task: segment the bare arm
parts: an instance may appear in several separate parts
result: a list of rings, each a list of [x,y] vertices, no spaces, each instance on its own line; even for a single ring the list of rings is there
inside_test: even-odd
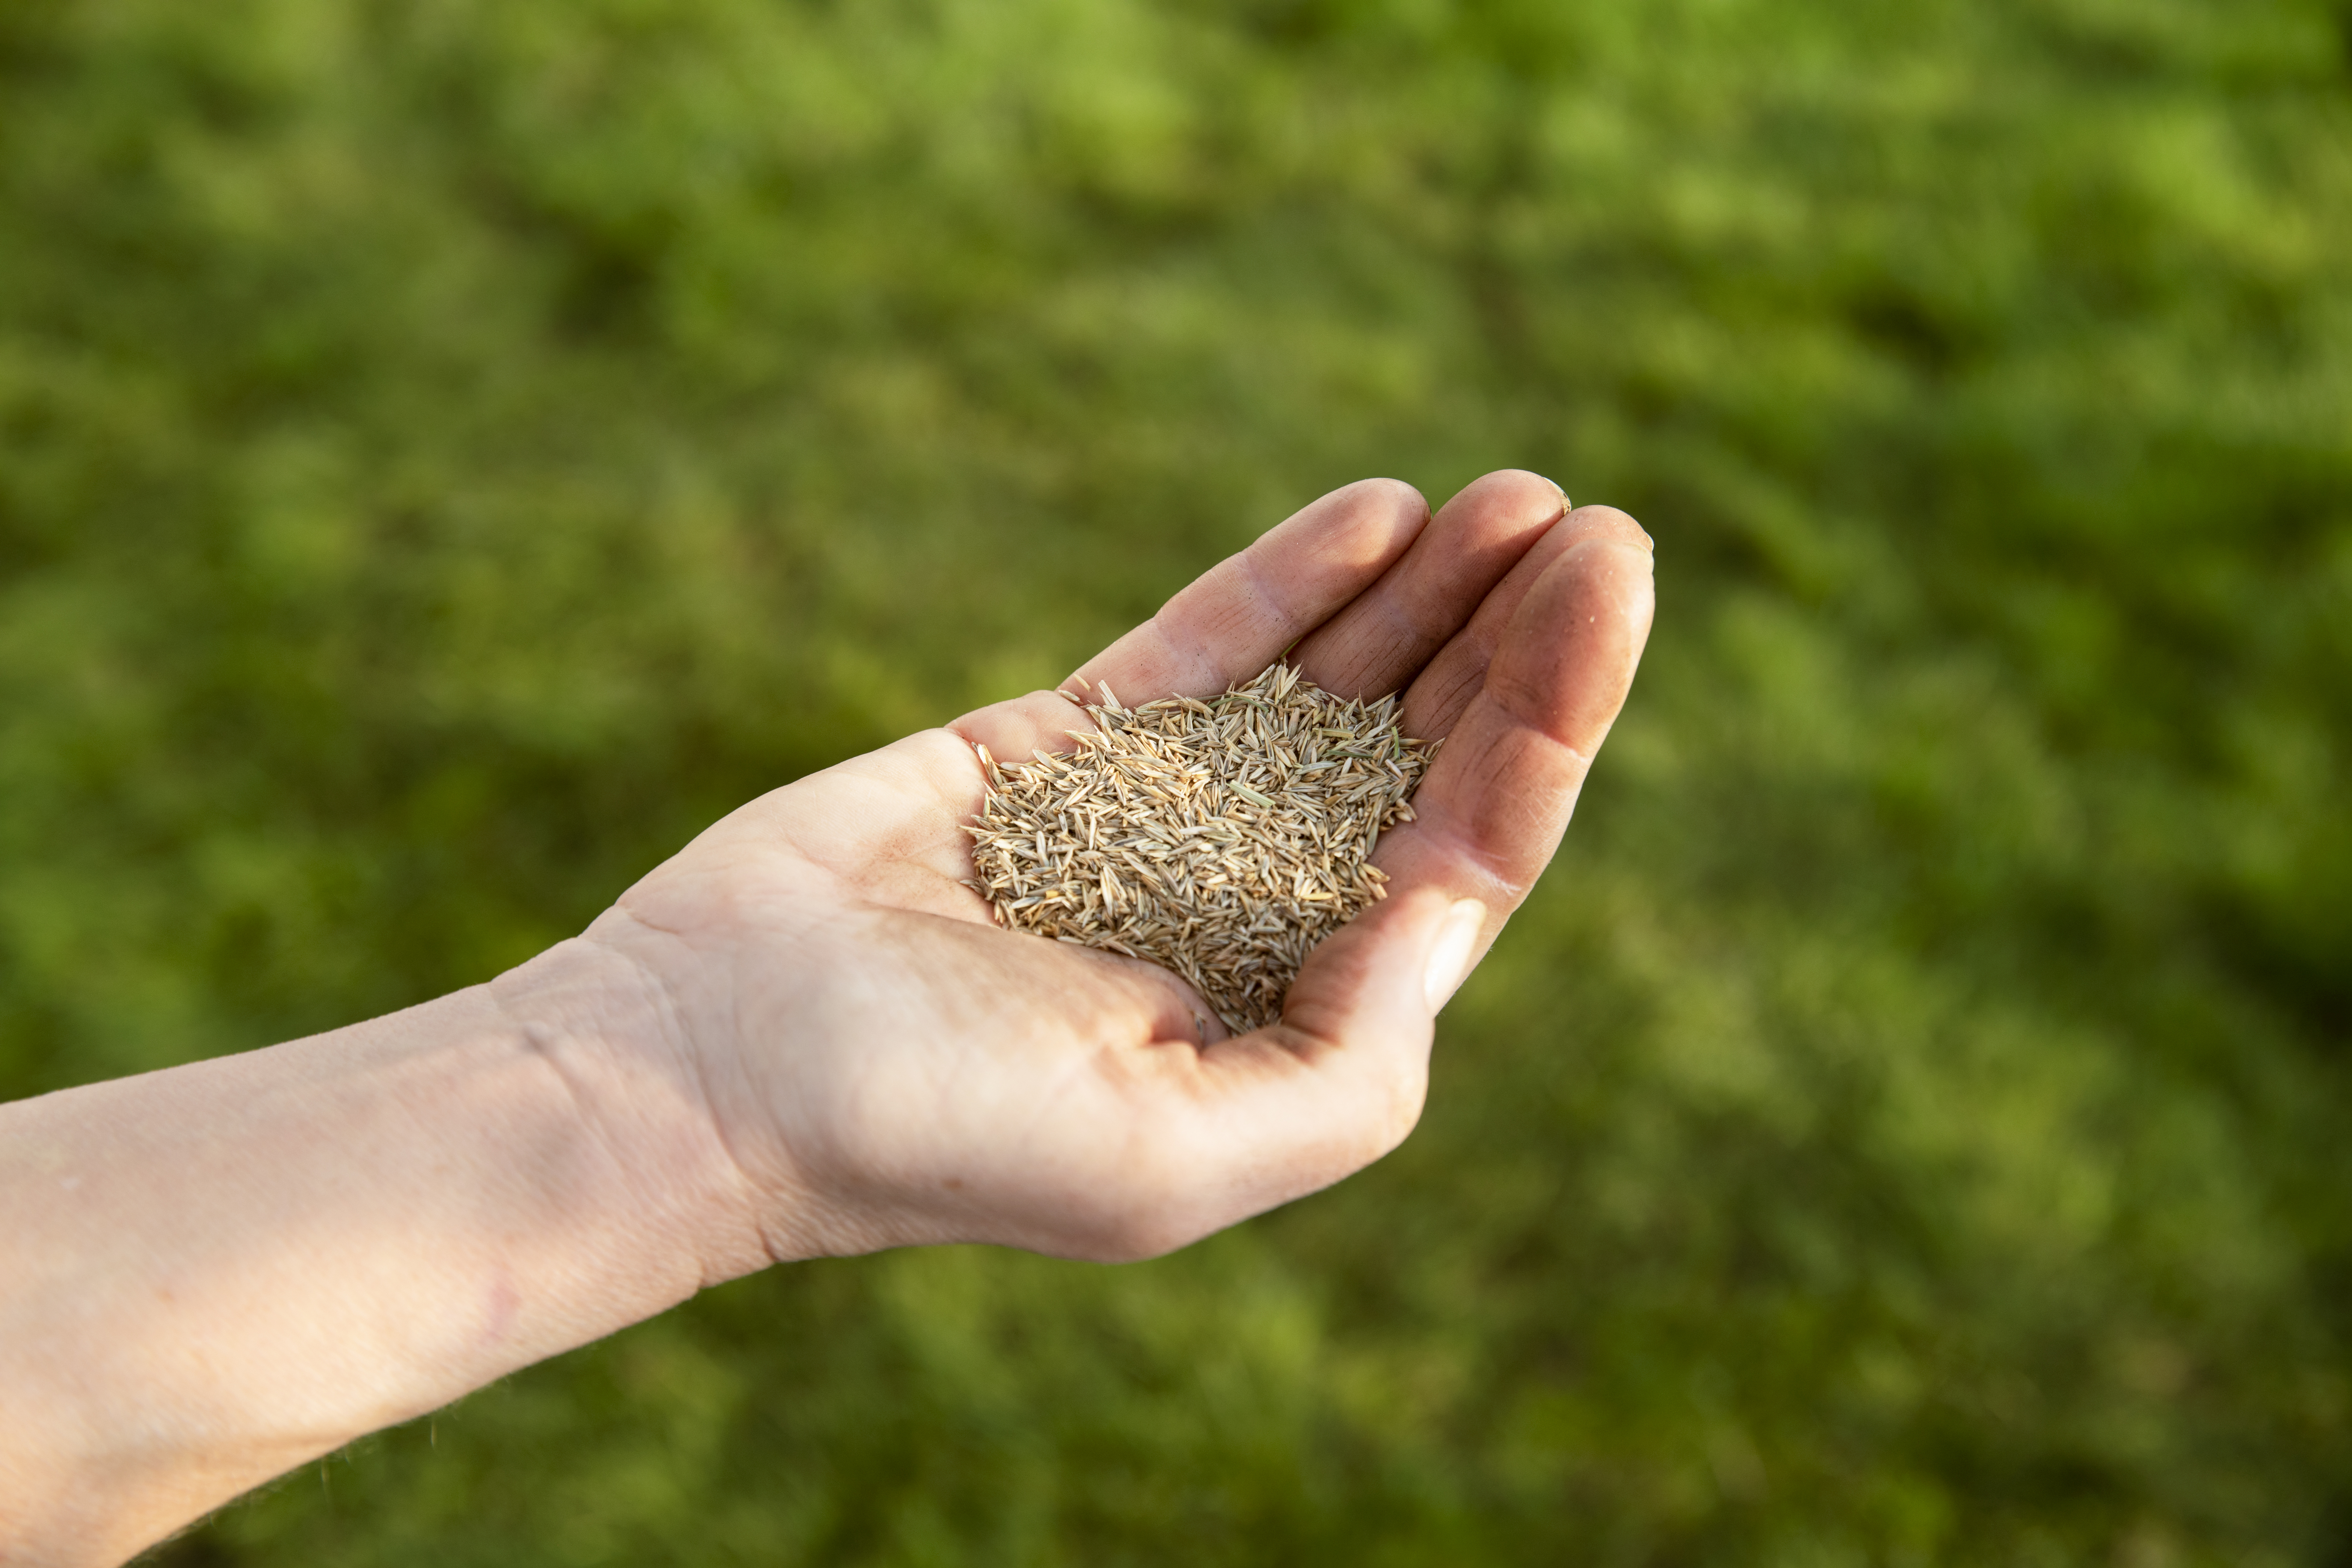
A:
[[[638,1067],[650,1058],[613,1044],[658,1030],[649,994],[607,955],[571,942],[504,978],[393,1016],[310,1039],[0,1107],[0,1563],[112,1563],[279,1471],[681,1301],[706,1282],[756,1267],[724,1153],[697,1124],[691,1088]]]

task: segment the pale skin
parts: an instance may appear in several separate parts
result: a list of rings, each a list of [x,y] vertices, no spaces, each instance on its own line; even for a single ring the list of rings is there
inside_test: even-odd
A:
[[[1632,678],[1652,619],[1651,542],[1622,511],[1567,504],[1549,479],[1512,470],[1475,482],[1433,517],[1409,486],[1370,479],[1325,496],[1205,574],[1072,677],[1073,693],[1111,685],[1123,702],[1217,692],[1285,655],[1310,679],[1349,696],[1402,689],[1406,731],[1447,740],[1404,825],[1379,845],[1391,895],[1317,949],[1275,1026],[1230,1039],[1184,983],[1151,965],[999,930],[971,890],[967,822],[982,796],[975,742],[1004,760],[1066,746],[1083,712],[1052,691],[995,704],[761,796],[717,824],[627,891],[584,932],[490,982],[398,1014],[280,1046],[0,1107],[0,1564],[113,1564],[288,1468],[770,1264],[922,1243],[985,1242],[1105,1262],[1154,1256],[1336,1182],[1396,1146],[1421,1114],[1435,1016],[1548,863]]]

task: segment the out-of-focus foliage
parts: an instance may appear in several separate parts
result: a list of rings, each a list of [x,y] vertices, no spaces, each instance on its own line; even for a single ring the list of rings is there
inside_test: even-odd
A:
[[[1169,1260],[1115,1271],[965,1250],[772,1271],[293,1477],[167,1551],[178,1564],[716,1564],[2339,1563],[2352,1547],[2352,53],[2344,8],[2298,0],[16,0],[0,9],[0,1088],[21,1093],[283,1038],[478,980],[561,935],[730,805],[837,756],[1062,672],[1216,556],[1331,484],[1384,472],[1443,494],[1490,466],[1528,465],[1638,513],[1661,541],[1661,616],[1649,663],[1558,867],[1445,1022],[1430,1115],[1402,1153],[1348,1185]]]

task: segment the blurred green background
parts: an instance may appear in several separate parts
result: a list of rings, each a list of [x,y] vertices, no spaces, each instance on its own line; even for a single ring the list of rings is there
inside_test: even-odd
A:
[[[1219,555],[1335,483],[1386,473],[1440,499],[1486,468],[1521,464],[1636,512],[1659,539],[1661,614],[1647,665],[1559,864],[1444,1023],[1429,1116],[1403,1152],[1347,1185],[1162,1262],[1116,1269],[956,1249],[774,1270],[298,1473],[161,1552],[168,1564],[2245,1564],[2352,1563],[2352,10],[2333,0],[7,0],[0,5],[0,1090],[19,1095],[324,1028],[484,978],[566,933],[716,815],[793,774],[1062,673]]]

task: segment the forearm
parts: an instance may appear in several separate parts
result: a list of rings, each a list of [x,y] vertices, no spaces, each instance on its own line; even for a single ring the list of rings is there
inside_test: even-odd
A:
[[[581,944],[567,944],[505,978],[388,1017],[288,1045],[0,1107],[0,1563],[111,1563],[280,1470],[676,1303],[710,1279],[756,1266],[733,1204],[735,1179],[687,1073],[667,1066],[659,997]]]

